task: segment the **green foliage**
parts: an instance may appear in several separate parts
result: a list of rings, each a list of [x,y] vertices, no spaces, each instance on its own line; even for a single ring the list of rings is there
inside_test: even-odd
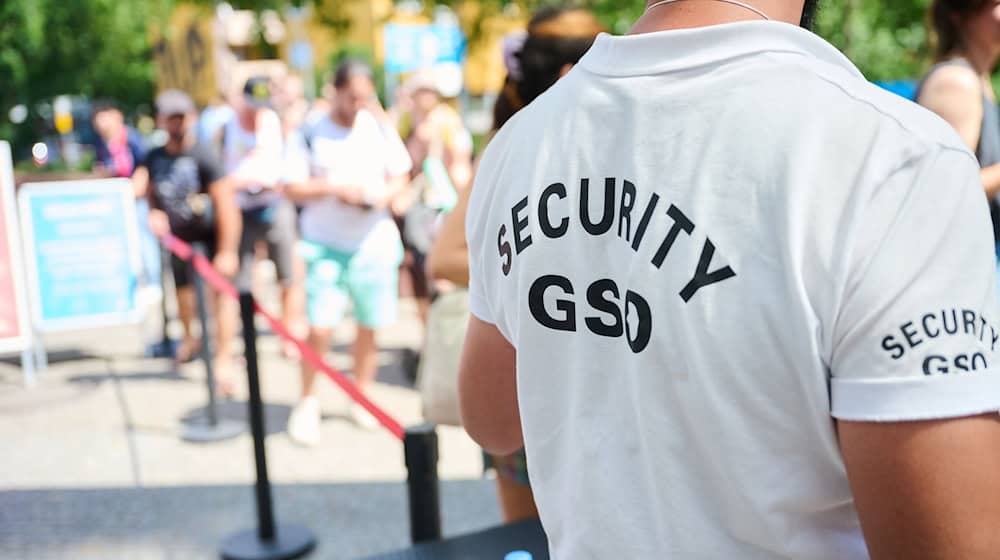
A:
[[[874,0],[826,0],[820,9],[816,31],[844,52],[862,71],[871,80],[918,78],[926,69],[930,58],[925,21],[930,0],[896,0],[889,2]]]
[[[160,10],[167,8],[170,1],[74,0],[3,0],[0,4],[0,91],[0,138],[23,143],[32,140],[41,122],[34,110],[38,103],[62,94],[80,94],[92,97],[112,97],[129,109],[150,101],[153,91],[154,76],[148,39],[148,26]],[[8,121],[6,113],[19,102],[32,109],[32,116],[23,126],[17,127]]]
[[[819,14],[817,32],[841,50],[872,80],[918,78],[926,68],[929,57],[926,43],[925,16],[930,0],[823,0]],[[544,6],[559,5],[581,6],[591,10],[615,33],[624,33],[641,14],[645,5],[641,0],[523,0],[517,3],[530,12]],[[513,2],[508,0],[480,0],[493,9],[483,12],[494,13]],[[441,0],[443,4],[456,5],[462,0]]]
[[[37,136],[40,121],[33,108],[61,93],[115,98],[128,110],[150,103],[154,88],[154,70],[149,42],[150,26],[163,26],[177,0],[0,0],[0,138],[26,142]],[[926,68],[930,58],[924,22],[929,0],[825,0],[819,16],[817,32],[839,48],[872,80],[918,78]],[[592,9],[614,33],[624,33],[643,10],[643,0],[519,0],[520,6],[530,12],[544,5],[573,3]],[[324,6],[320,13],[330,28],[342,32],[345,21],[338,0],[312,0]],[[230,2],[237,8],[260,10],[305,4],[311,0],[237,0]],[[7,114],[11,107],[22,102],[33,110],[33,119],[18,128],[8,121]],[[483,14],[498,14],[515,0],[479,0],[484,7]],[[361,54],[356,46],[342,45],[339,53]],[[441,4],[458,5],[462,0],[437,0]],[[212,6],[216,0],[194,0]]]

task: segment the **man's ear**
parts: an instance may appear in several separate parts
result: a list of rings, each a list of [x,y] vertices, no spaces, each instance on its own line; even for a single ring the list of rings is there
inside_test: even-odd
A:
[[[560,79],[564,76],[572,69],[573,65],[574,64],[564,64],[560,70],[559,75]]]

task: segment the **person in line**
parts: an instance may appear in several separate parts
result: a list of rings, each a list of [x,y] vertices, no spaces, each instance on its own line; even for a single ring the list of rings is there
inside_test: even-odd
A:
[[[130,178],[147,153],[147,146],[140,132],[126,124],[123,112],[112,100],[96,100],[91,107],[91,121],[98,138],[95,147],[95,172],[120,178]],[[162,265],[159,245],[154,235],[149,229],[149,209],[145,191],[137,190],[133,193],[135,197],[135,211],[139,235],[140,251],[142,267],[142,282],[148,298],[154,301],[162,297]]]
[[[274,264],[279,284],[283,323],[297,334],[302,330],[300,286],[295,277],[296,212],[294,206],[279,192],[284,163],[284,144],[282,126],[279,116],[271,107],[271,89],[270,78],[260,76],[247,79],[242,96],[237,100],[236,116],[222,128],[222,152],[225,171],[238,187],[237,200],[242,211],[243,231],[240,246],[240,266],[236,281],[238,289],[249,291],[254,288],[254,271],[259,245],[266,245],[267,257]],[[284,345],[285,353],[289,354],[289,345]]]
[[[505,57],[508,74],[505,87],[494,108],[494,134],[519,110],[551,86],[577,62],[590,47],[596,37],[604,28],[591,13],[580,9],[552,9],[540,10],[530,21],[526,35],[512,35],[510,56]],[[428,259],[428,270],[433,280],[444,280],[463,287],[469,286],[468,248],[464,227],[471,188],[461,194],[456,210],[446,216]],[[509,522],[538,516],[530,485],[524,448],[513,453],[505,455],[485,455],[486,466],[496,468],[498,497],[505,521]]]
[[[357,332],[353,347],[353,372],[360,389],[368,392],[378,373],[376,331],[397,319],[398,289],[398,268],[402,258],[401,240],[388,208],[408,187],[408,175],[412,164],[402,142],[377,99],[372,69],[362,62],[348,60],[339,65],[332,80],[334,95],[331,114],[313,124],[303,144],[298,166],[290,166],[286,194],[303,206],[300,219],[301,235],[299,250],[307,266],[306,295],[310,346],[321,355],[328,350],[333,330],[340,324],[350,304],[357,324]],[[293,441],[312,446],[320,440],[320,409],[315,393],[316,369],[302,362],[302,398],[289,419],[288,432]],[[377,425],[374,417],[355,404],[350,413],[358,425],[369,429]]]
[[[93,103],[91,109],[92,124],[99,139],[95,146],[96,166],[112,176],[130,178],[137,165],[144,159],[147,150],[143,138],[139,132],[125,123],[124,115],[115,103],[109,100],[98,100]]]
[[[532,486],[553,558],[705,558],[847,560],[989,559],[1000,551],[1000,363],[1000,329],[991,230],[978,163],[954,129],[928,110],[873,85],[836,49],[806,29],[817,2],[798,0],[655,0],[625,36],[602,35],[573,69],[509,121],[492,140],[478,168],[466,219],[470,264],[470,321],[459,376],[460,407],[466,431],[489,452],[504,454],[525,446]]]
[[[426,275],[426,257],[440,224],[441,215],[453,209],[459,192],[466,189],[471,179],[472,150],[473,146],[471,135],[466,129],[458,112],[445,102],[440,93],[434,73],[431,69],[422,69],[412,75],[404,86],[409,98],[409,109],[400,115],[397,125],[414,165],[411,175],[413,199],[397,206],[398,221],[407,255],[404,261],[404,270],[411,278],[420,317],[426,323],[427,311],[435,289]]]
[[[200,244],[220,274],[231,277],[237,273],[241,217],[235,198],[234,185],[225,179],[220,161],[210,146],[197,142],[194,126],[197,116],[195,105],[188,95],[178,90],[166,90],[156,97],[155,105],[160,128],[167,132],[167,144],[150,151],[132,177],[137,191],[146,192],[152,210],[149,217],[150,228],[158,237],[169,233],[190,244]],[[234,382],[228,366],[233,357],[233,343],[237,328],[236,302],[211,289],[216,322],[215,368],[219,391],[230,397],[234,391]],[[171,265],[177,294],[178,314],[184,330],[184,338],[178,350],[178,358],[193,357],[201,350],[199,339],[194,336],[193,326],[196,316],[196,297],[187,263],[172,254]]]
[[[956,129],[963,141],[976,155],[981,168],[981,178],[991,212],[996,250],[995,256],[1000,264],[1000,141],[1000,111],[990,79],[1000,57],[1000,4],[992,0],[934,0],[930,9],[929,20],[937,61],[921,82],[917,97],[918,103],[937,113]]]
[[[294,132],[300,130],[305,124],[306,117],[309,111],[310,105],[305,95],[305,90],[302,78],[299,74],[289,73],[274,82],[274,108],[281,119],[283,134],[285,138]]]

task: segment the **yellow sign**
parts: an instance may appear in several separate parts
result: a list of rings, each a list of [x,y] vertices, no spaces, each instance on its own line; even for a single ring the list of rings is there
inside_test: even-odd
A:
[[[54,118],[55,129],[61,134],[67,134],[73,130],[73,118],[71,113],[57,113]]]
[[[166,35],[161,35],[157,29],[153,31],[152,43],[157,73],[157,90],[177,89],[187,92],[199,105],[206,105],[219,95],[216,78],[214,59],[214,44],[212,30],[212,12],[198,9],[188,4],[182,4],[175,9]]]

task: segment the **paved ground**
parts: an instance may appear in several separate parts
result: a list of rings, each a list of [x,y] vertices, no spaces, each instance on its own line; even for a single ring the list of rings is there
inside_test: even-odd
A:
[[[61,335],[48,339],[51,363],[34,388],[24,389],[17,361],[0,362],[0,439],[7,449],[0,464],[0,559],[215,559],[217,545],[227,534],[251,526],[254,520],[252,443],[248,434],[219,443],[195,444],[181,440],[182,419],[198,413],[207,399],[202,365],[195,363],[173,372],[168,360],[140,358],[145,339],[155,330],[154,322],[141,328],[120,328]],[[319,396],[324,410],[323,443],[313,450],[296,447],[283,432],[297,393],[297,365],[280,357],[280,342],[264,329],[260,342],[262,382],[268,428],[268,457],[279,521],[303,523],[317,533],[320,545],[311,558],[357,558],[406,546],[409,538],[402,444],[384,431],[361,431],[345,418],[346,400],[331,383],[324,383]],[[482,478],[479,450],[459,428],[439,428],[445,533],[457,534],[497,524],[499,517],[491,481]],[[407,425],[420,422],[419,398],[399,368],[404,352],[419,345],[420,331],[412,305],[404,305],[404,318],[379,340],[385,349],[374,400]],[[237,400],[221,406],[225,418],[246,421],[245,382]],[[336,367],[350,367],[344,349],[352,329],[348,325],[338,333],[338,343],[330,357]]]

